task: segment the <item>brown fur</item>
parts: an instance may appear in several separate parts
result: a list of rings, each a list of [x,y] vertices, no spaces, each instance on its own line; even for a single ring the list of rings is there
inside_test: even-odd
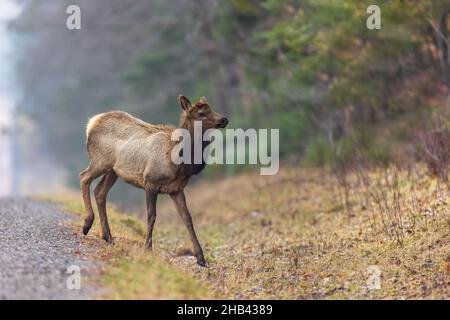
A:
[[[171,160],[171,151],[178,142],[171,141],[171,137],[174,127],[163,125],[152,125],[121,111],[113,111],[94,116],[88,123],[86,131],[87,137],[87,148],[91,162],[88,168],[80,173],[80,183],[87,215],[83,229],[84,234],[88,233],[94,220],[89,190],[91,182],[98,177],[103,176],[94,191],[99,213],[102,228],[103,238],[108,242],[112,242],[112,238],[109,228],[106,211],[106,196],[118,177],[137,187],[145,190],[147,196],[148,228],[145,247],[151,251],[153,226],[156,218],[156,200],[159,193],[169,194],[173,200],[190,233],[198,263],[205,266],[202,250],[196,237],[189,211],[186,205],[183,191],[191,176],[201,171],[205,164],[187,164],[175,165]],[[191,104],[187,98],[180,96],[179,98],[183,111],[180,121],[180,127],[188,130],[193,134],[193,121],[202,121],[202,126],[204,131],[211,128],[225,127],[228,122],[222,115],[212,111],[205,98],[201,98],[196,104]]]

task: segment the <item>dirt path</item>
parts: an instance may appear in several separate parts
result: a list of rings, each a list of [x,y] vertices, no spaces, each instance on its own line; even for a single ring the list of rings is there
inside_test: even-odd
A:
[[[73,218],[53,205],[24,199],[0,199],[0,299],[86,299],[93,298],[97,290],[93,285],[93,272],[99,268],[98,263],[86,258],[91,249],[82,246],[80,238],[69,228],[63,224]],[[75,280],[68,271],[69,266],[75,266],[72,270],[80,269],[81,289],[68,289],[67,282],[77,285]]]

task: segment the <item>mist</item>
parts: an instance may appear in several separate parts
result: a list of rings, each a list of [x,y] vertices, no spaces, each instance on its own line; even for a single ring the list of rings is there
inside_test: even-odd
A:
[[[63,169],[55,163],[46,148],[38,129],[30,118],[18,111],[17,107],[25,94],[18,86],[16,73],[18,61],[17,56],[17,48],[18,40],[15,33],[9,28],[9,24],[21,14],[21,6],[13,0],[3,0],[0,4],[0,126],[0,197],[25,196],[54,192],[64,187],[65,183],[65,174]]]

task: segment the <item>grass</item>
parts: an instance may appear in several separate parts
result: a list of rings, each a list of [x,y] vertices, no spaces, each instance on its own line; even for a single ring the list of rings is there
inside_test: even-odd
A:
[[[142,250],[145,226],[141,219],[123,215],[110,208],[109,215],[115,246],[103,244],[95,224],[91,234],[83,240],[96,247],[99,256],[106,261],[102,279],[109,291],[101,298],[128,299],[176,298],[275,299],[438,299],[449,298],[450,278],[450,218],[449,213],[450,193],[424,174],[420,167],[414,177],[401,172],[398,176],[398,187],[405,199],[414,198],[414,202],[405,201],[382,207],[396,211],[392,219],[378,211],[381,206],[369,196],[355,175],[349,177],[351,210],[347,210],[348,203],[343,203],[340,187],[334,176],[324,170],[299,168],[283,168],[277,176],[260,176],[249,172],[217,182],[203,182],[187,188],[187,197],[199,238],[210,266],[206,269],[196,266],[194,258],[183,254],[191,247],[187,231],[168,200],[158,203],[158,217],[154,234],[155,255],[146,255]],[[67,193],[62,196],[52,196],[51,200],[62,203],[68,211],[79,214],[83,211],[79,197]],[[381,289],[368,289],[369,266],[377,266],[381,272]],[[375,183],[377,172],[370,172],[365,177],[373,182],[370,187],[386,188],[385,196],[390,197],[390,187]],[[382,228],[387,225],[402,233],[402,242]],[[81,220],[76,227],[80,230]]]
[[[89,236],[82,238],[84,244],[93,248],[95,253],[91,258],[102,260],[106,266],[101,273],[101,285],[106,288],[105,293],[98,298],[105,299],[191,299],[214,298],[200,283],[187,273],[165,261],[157,254],[151,255],[143,251],[142,244],[145,233],[145,224],[137,218],[121,214],[111,206],[108,211],[109,222],[114,235],[114,245],[109,245],[100,239],[100,227],[96,220]],[[76,223],[69,222],[69,226],[81,235],[83,205],[76,193],[68,191],[63,194],[41,197],[40,200],[51,201],[60,204],[65,210],[81,217]]]

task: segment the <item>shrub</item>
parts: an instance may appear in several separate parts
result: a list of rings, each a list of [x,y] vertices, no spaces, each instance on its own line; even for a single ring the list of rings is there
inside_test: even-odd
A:
[[[321,166],[330,165],[335,162],[335,152],[330,144],[323,136],[319,136],[308,143],[305,151],[304,160],[305,164],[315,166]]]
[[[439,129],[434,129],[424,133],[422,133],[420,137],[421,141],[420,155],[422,160],[426,163],[429,174],[437,177],[444,182],[448,182],[448,171],[450,160],[450,133],[447,128],[441,128]]]

